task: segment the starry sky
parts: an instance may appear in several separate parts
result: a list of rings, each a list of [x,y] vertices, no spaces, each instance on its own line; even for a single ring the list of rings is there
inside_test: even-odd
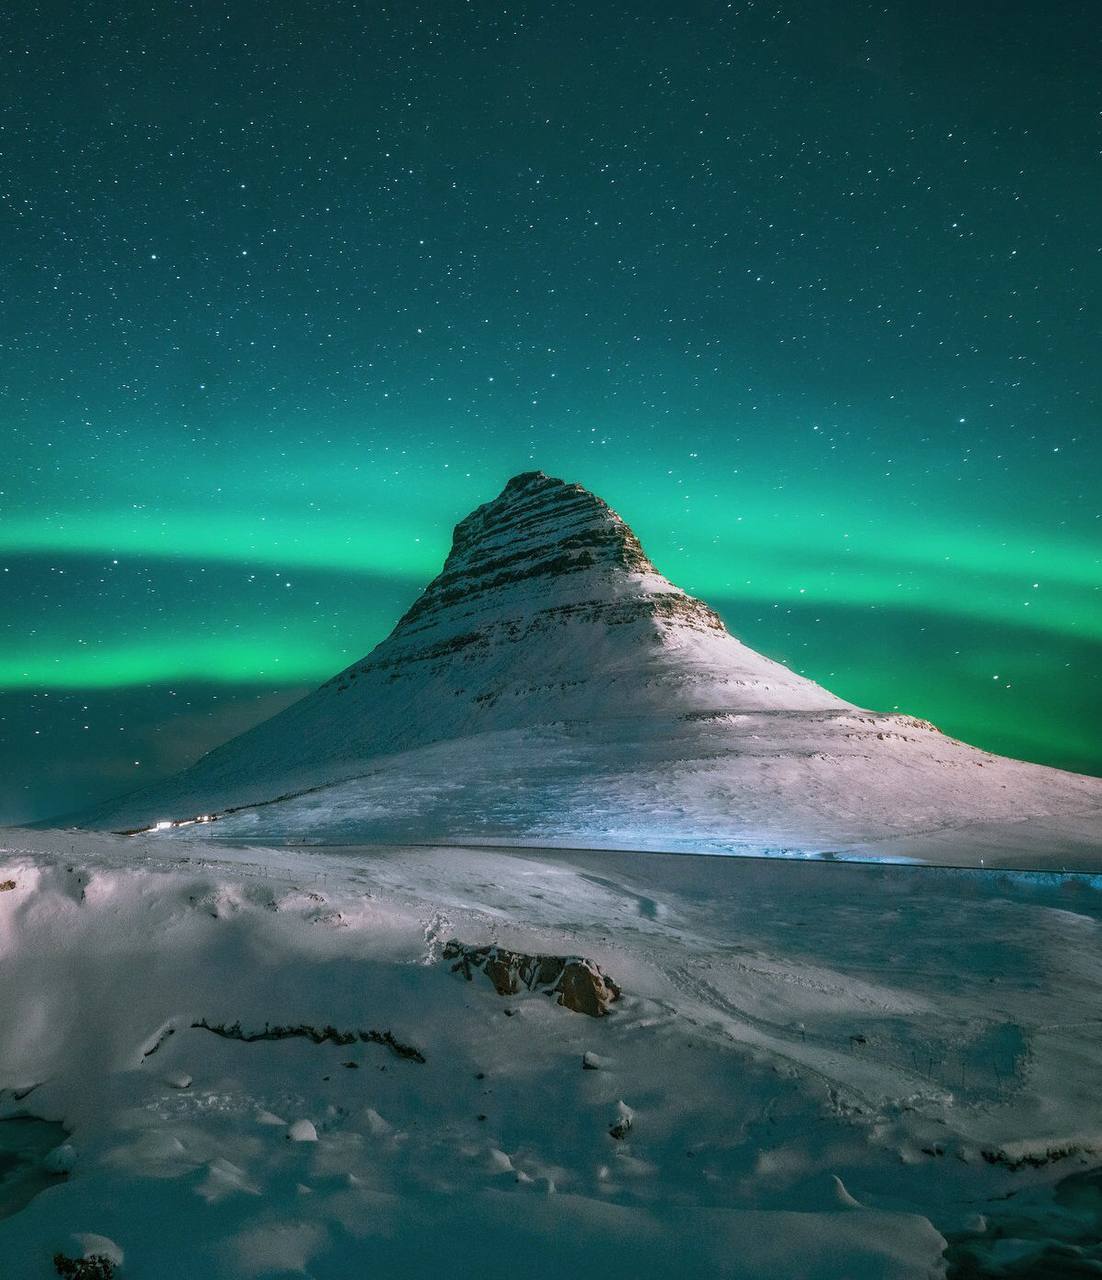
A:
[[[914,712],[978,746],[1102,774],[1099,305],[1102,289],[1100,18],[1094,0],[930,0],[583,4],[552,0],[127,4],[17,4],[2,17],[0,96],[0,822],[50,816],[156,779],[316,685],[379,641],[445,557],[453,524],[518,471],[539,468],[594,488],[631,523],[663,573],[716,606],[739,638],[865,706]]]

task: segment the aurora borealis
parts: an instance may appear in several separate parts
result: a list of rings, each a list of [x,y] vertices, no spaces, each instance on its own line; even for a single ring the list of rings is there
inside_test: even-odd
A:
[[[620,510],[664,574],[717,607],[737,636],[864,706],[904,709],[982,747],[1102,773],[1099,320],[1102,250],[1097,14],[1090,3],[928,6],[908,3],[387,5],[291,1],[272,10],[181,5],[44,7],[8,19],[1,90],[0,397],[5,444],[0,531],[0,821],[43,817],[153,780],[367,652],[441,564],[454,522],[533,466],[588,486]]]

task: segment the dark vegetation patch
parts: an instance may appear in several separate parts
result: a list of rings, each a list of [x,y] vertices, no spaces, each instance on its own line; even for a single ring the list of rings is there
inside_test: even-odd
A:
[[[103,1255],[92,1255],[85,1258],[75,1259],[58,1252],[52,1259],[57,1274],[65,1280],[112,1280],[116,1273],[115,1264]]]
[[[298,1038],[304,1038],[317,1045],[328,1043],[344,1046],[360,1043],[372,1043],[386,1047],[402,1059],[424,1064],[427,1060],[417,1048],[399,1041],[389,1030],[379,1031],[374,1029],[342,1031],[331,1025],[320,1028],[305,1024],[283,1026],[266,1024],[263,1030],[250,1032],[243,1029],[239,1021],[232,1024],[212,1024],[203,1019],[191,1024],[193,1029],[203,1029],[222,1038],[250,1043]]]
[[[1043,1151],[1031,1152],[1018,1156],[1012,1156],[1000,1149],[985,1149],[981,1151],[981,1156],[987,1164],[1002,1166],[1014,1172],[1026,1168],[1038,1169],[1074,1156],[1090,1153],[1092,1149],[1079,1144],[1070,1144],[1066,1146],[1047,1148]]]

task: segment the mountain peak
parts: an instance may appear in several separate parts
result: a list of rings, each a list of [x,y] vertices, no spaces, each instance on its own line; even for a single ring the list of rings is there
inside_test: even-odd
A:
[[[538,470],[513,476],[496,498],[478,507],[455,527],[452,549],[439,576],[429,586],[415,608],[445,592],[461,591],[478,595],[525,579],[556,578],[601,567],[636,573],[657,574],[632,530],[604,501],[579,484],[569,484]]]
[[[503,492],[504,493],[514,489],[546,484],[561,485],[565,483],[559,479],[551,477],[541,470],[535,470],[519,473],[512,477],[507,483]]]
[[[631,528],[605,501],[580,485],[532,470],[512,477],[496,497],[478,507],[456,525],[451,550],[440,571],[381,643],[305,699],[201,759],[179,781],[211,799],[211,807],[249,782],[277,792],[291,783],[345,776],[382,755],[482,733],[564,723],[653,722],[766,710],[798,711],[846,708],[849,704],[734,639],[714,610],[666,580],[651,562]]]
[[[754,708],[828,708],[848,705],[814,684],[748,648],[732,637],[715,611],[668,581],[649,560],[633,530],[604,500],[584,487],[536,470],[513,476],[496,497],[478,507],[456,525],[451,550],[442,568],[381,644],[318,691],[339,693],[349,713],[355,707],[357,754],[369,754],[486,730],[597,715],[631,716]],[[320,714],[314,717],[310,733],[332,737]]]

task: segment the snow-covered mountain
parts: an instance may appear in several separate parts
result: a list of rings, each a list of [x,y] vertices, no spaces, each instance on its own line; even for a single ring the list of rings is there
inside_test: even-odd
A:
[[[624,522],[586,490],[533,472],[460,523],[446,567],[380,646],[304,700],[206,756],[173,780],[104,808],[93,821],[115,829],[168,824],[129,838],[85,831],[0,832],[0,937],[7,1016],[0,1018],[0,1255],[4,1280],[40,1280],[98,1256],[97,1274],[248,1280],[299,1274],[329,1280],[374,1273],[469,1280],[517,1269],[533,1280],[571,1275],[926,1280],[930,1277],[1064,1275],[1098,1261],[1102,962],[1093,941],[1102,921],[1102,876],[647,856],[645,848],[1102,865],[1102,781],[988,756],[908,717],[864,712],[738,643],[711,610],[661,578]],[[289,848],[304,840],[357,848]],[[214,812],[216,823],[171,823]],[[242,838],[285,846],[241,849]]]
[[[532,472],[513,477],[500,495],[459,523],[446,564],[385,640],[364,658],[288,709],[211,752],[175,778],[94,811],[83,825],[120,829],[218,813],[222,837],[395,840],[481,839],[743,852],[859,852],[966,861],[991,853],[1011,860],[1093,861],[1102,856],[1102,781],[995,757],[946,738],[924,721],[861,710],[738,642],[709,607],[660,575],[623,519],[584,487]]]

